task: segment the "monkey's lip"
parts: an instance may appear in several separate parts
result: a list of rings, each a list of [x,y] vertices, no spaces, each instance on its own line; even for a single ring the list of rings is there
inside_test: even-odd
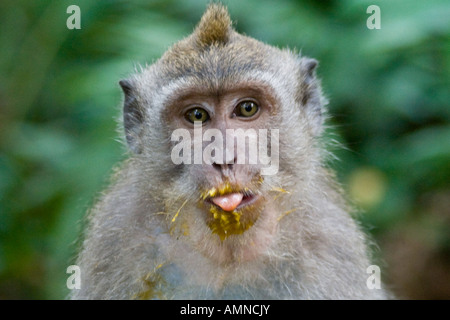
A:
[[[258,195],[248,191],[244,191],[238,192],[229,193],[219,196],[206,198],[205,201],[206,202],[219,208],[225,211],[229,211],[238,210],[243,208],[254,203],[258,199]]]

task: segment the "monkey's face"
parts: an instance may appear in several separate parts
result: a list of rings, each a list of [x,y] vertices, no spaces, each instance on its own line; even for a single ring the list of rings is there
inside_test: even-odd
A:
[[[270,130],[278,130],[271,127],[273,116],[277,107],[276,102],[270,94],[268,88],[261,85],[247,83],[228,90],[213,94],[196,90],[183,90],[181,94],[172,100],[168,107],[170,127],[175,128],[172,139],[177,141],[171,153],[173,163],[182,162],[186,178],[192,182],[198,197],[198,207],[205,212],[204,219],[213,234],[217,234],[222,240],[232,235],[240,235],[254,225],[265,207],[266,195],[262,186],[264,179],[261,169],[265,166],[262,157],[275,156],[278,146],[271,146],[272,140],[267,135],[273,134]],[[178,142],[178,136],[183,139]]]

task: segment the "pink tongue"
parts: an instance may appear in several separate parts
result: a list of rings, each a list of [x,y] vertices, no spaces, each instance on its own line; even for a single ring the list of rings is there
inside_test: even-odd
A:
[[[225,211],[232,211],[241,203],[243,198],[243,194],[239,193],[232,193],[224,196],[218,196],[210,199],[213,201],[214,205],[215,204],[221,208]]]

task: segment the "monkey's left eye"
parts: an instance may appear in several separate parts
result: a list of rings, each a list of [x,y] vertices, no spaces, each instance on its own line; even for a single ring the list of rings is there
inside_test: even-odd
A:
[[[238,116],[243,117],[251,117],[256,114],[259,109],[259,107],[255,102],[251,101],[244,101],[240,103],[239,103],[235,110],[235,114]]]
[[[208,112],[205,110],[201,108],[193,108],[186,112],[185,116],[187,120],[194,124],[195,121],[199,121],[203,123],[210,119]]]

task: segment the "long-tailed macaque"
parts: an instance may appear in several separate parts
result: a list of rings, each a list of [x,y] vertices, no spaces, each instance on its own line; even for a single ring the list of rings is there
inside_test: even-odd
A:
[[[317,61],[286,49],[279,49],[237,33],[233,28],[227,9],[219,4],[210,4],[191,36],[176,43],[156,62],[119,83],[124,92],[123,125],[130,156],[116,171],[110,186],[89,213],[89,224],[77,263],[81,271],[81,289],[72,291],[71,298],[78,299],[370,299],[387,297],[384,289],[371,289],[367,286],[369,261],[367,239],[349,214],[349,209],[330,169],[326,168],[327,150],[322,136],[326,102],[315,74]]]

